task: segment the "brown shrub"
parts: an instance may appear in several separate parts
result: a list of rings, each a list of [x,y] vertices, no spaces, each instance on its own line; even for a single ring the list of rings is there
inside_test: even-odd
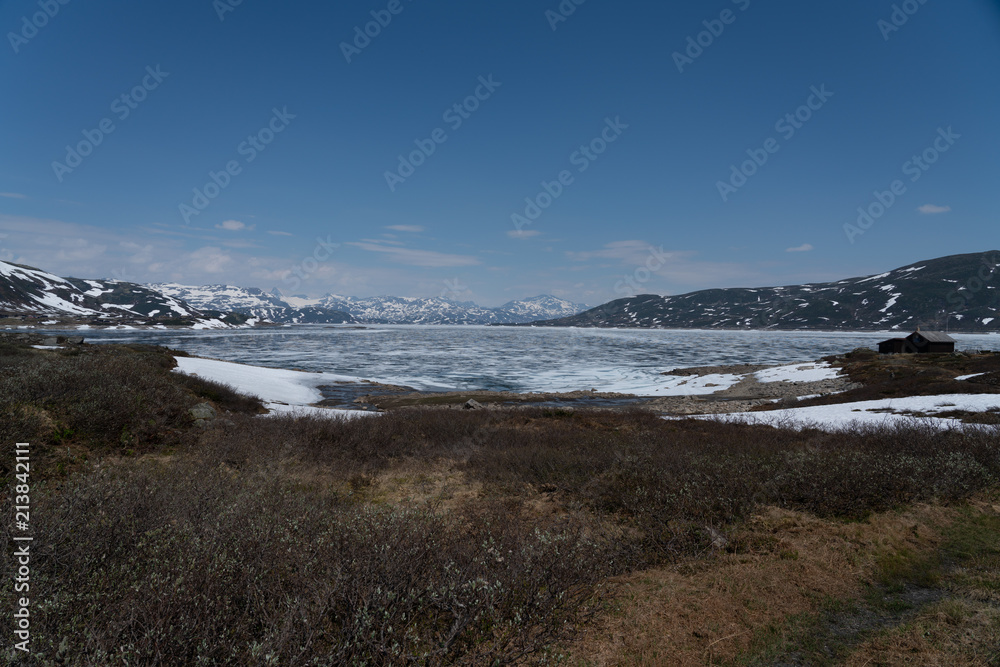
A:
[[[696,421],[670,422],[644,412],[594,412],[558,413],[540,408],[511,411],[418,410],[389,413],[376,418],[347,421],[286,417],[239,420],[235,429],[214,435],[204,453],[208,460],[240,468],[294,461],[324,470],[327,476],[347,483],[408,462],[452,461],[491,496],[529,499],[543,490],[556,493],[566,508],[580,508],[623,524],[634,537],[621,557],[633,567],[684,557],[707,548],[718,530],[740,521],[765,503],[812,511],[818,515],[854,518],[917,500],[961,498],[994,483],[1000,467],[991,430],[942,432],[920,427],[869,427],[853,433],[829,433]]]
[[[605,573],[603,550],[572,526],[530,526],[511,508],[488,506],[449,516],[429,511],[357,506],[332,496],[293,491],[265,473],[240,476],[195,464],[163,465],[148,461],[120,464],[79,477],[58,495],[42,496],[35,509],[32,586],[43,592],[32,611],[32,649],[50,656],[67,637],[70,665],[216,665],[479,664],[508,664],[568,634],[582,604]],[[1,604],[13,607],[9,586],[0,595]]]

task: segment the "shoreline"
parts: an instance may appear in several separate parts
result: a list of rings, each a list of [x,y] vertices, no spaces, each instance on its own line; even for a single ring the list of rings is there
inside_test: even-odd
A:
[[[745,364],[677,369],[684,375],[670,375],[681,389],[686,381],[725,377],[734,380],[724,386],[711,383],[693,384],[692,391],[668,396],[648,396],[588,390],[540,393],[499,391],[420,392],[407,387],[330,374],[267,368],[221,361],[179,356],[177,371],[228,384],[243,393],[260,395],[259,387],[269,387],[262,399],[272,414],[294,412],[333,417],[374,416],[392,411],[436,409],[504,411],[535,407],[567,412],[579,410],[648,410],[668,419],[717,419],[756,424],[837,431],[863,424],[917,421],[938,429],[970,424],[989,428],[1000,423],[1000,352],[986,355],[964,355],[968,360],[992,364],[997,370],[945,378],[941,393],[852,401],[852,395],[867,389],[863,383],[855,382],[847,371],[850,355],[843,355],[839,364],[830,358],[817,362],[768,366]],[[884,360],[874,353],[863,353],[870,363],[919,364],[927,360]]]

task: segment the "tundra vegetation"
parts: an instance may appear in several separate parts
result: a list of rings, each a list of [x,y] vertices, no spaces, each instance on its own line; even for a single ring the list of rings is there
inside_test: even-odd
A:
[[[4,443],[32,442],[32,657],[4,649],[8,664],[157,665],[866,664],[894,664],[928,656],[939,664],[998,664],[1000,640],[1000,460],[996,430],[990,426],[940,432],[915,425],[834,433],[687,420],[666,421],[647,411],[402,409],[354,421],[262,415],[261,404],[226,387],[172,372],[175,352],[155,347],[106,345],[51,351],[0,341],[0,434]],[[4,456],[0,468],[6,500],[12,501],[13,456]],[[197,426],[189,409],[208,402],[220,418]],[[14,592],[3,586],[0,607],[14,608]],[[11,527],[3,523],[3,542],[10,547]]]

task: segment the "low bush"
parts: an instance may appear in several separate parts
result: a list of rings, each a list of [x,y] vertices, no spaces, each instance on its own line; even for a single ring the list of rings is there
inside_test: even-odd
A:
[[[296,491],[265,474],[238,475],[194,464],[168,465],[144,461],[119,464],[76,479],[57,495],[46,495],[36,507],[35,534],[41,536],[32,559],[32,587],[39,592],[32,616],[32,650],[52,657],[61,645],[69,665],[213,665],[508,664],[569,634],[583,604],[608,569],[604,549],[585,537],[580,527],[531,525],[509,507],[487,505],[455,514],[356,505],[336,496]],[[0,598],[9,609],[13,604],[6,587]]]
[[[212,402],[224,411],[254,414],[266,412],[261,401],[257,396],[251,396],[241,393],[229,385],[190,375],[178,374],[175,378],[176,382],[197,397]]]
[[[71,434],[75,442],[90,448],[117,451],[141,451],[160,444],[173,444],[193,440],[186,431],[192,421],[186,410],[205,399],[216,401],[222,410],[256,413],[262,409],[259,400],[241,395],[226,386],[170,372],[176,364],[171,353],[162,347],[138,346],[97,346],[73,349],[57,354],[36,352],[29,349],[24,353],[0,357],[0,413],[23,416],[18,418],[48,425],[49,433],[40,433],[37,428],[28,428],[13,436],[21,438],[31,436],[35,445],[63,441]],[[8,426],[0,426],[0,430],[21,427],[10,421]]]
[[[636,540],[625,544],[632,567],[685,558],[708,547],[718,530],[743,519],[762,505],[773,504],[827,516],[855,518],[917,500],[962,498],[994,483],[1000,470],[995,431],[989,429],[944,431],[916,426],[868,426],[852,432],[830,433],[701,421],[665,421],[648,412],[580,412],[557,415],[540,408],[511,411],[414,410],[389,413],[372,419],[332,420],[286,417],[238,420],[235,428],[211,436],[212,444],[202,452],[210,461],[238,468],[270,465],[279,460],[301,462],[345,483],[395,467],[444,461],[453,462],[492,497],[528,500],[544,490],[556,493],[562,503],[621,523]]]

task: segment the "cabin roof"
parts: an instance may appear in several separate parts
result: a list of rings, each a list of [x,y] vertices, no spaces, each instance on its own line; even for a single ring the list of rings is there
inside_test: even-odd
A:
[[[946,333],[933,331],[918,331],[911,335],[911,336],[919,334],[922,337],[929,342],[940,343],[957,342]]]

